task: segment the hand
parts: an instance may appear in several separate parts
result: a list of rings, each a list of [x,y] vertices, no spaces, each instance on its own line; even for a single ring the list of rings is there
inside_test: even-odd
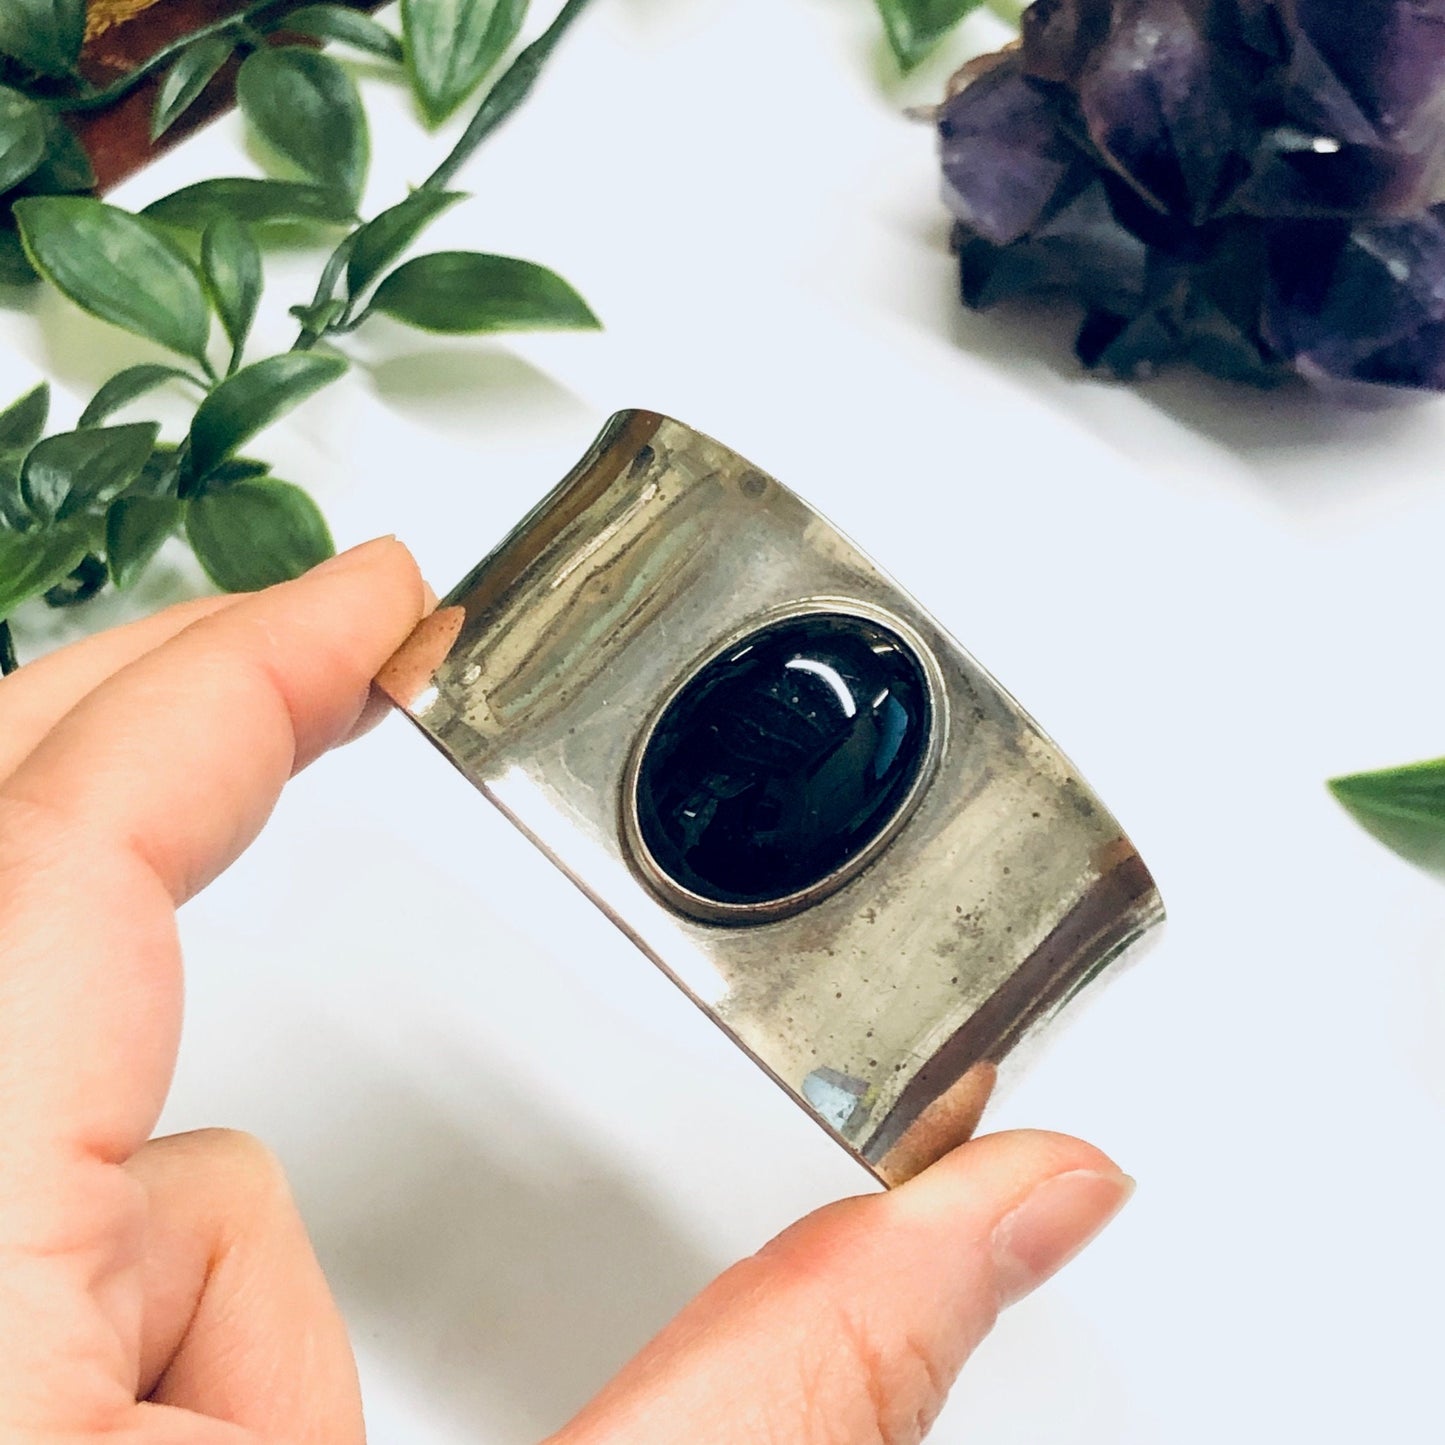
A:
[[[195,602],[40,660],[0,684],[0,1438],[18,1445],[166,1445],[360,1443],[364,1434],[355,1369],[343,1326],[276,1164],[257,1142],[218,1130],[152,1141],[174,1066],[181,1015],[181,970],[173,910],[229,864],[256,835],[290,774],[354,732],[368,714],[368,681],[424,613],[425,587],[403,547],[380,540],[262,595]],[[939,1408],[953,1376],[1002,1306],[1026,1292],[1073,1254],[1126,1200],[1130,1182],[1095,1149],[1061,1136],[1018,1134],[978,1140],[895,1193],[843,1201],[808,1218],[713,1284],[556,1441],[558,1445],[857,1444],[919,1440]]]

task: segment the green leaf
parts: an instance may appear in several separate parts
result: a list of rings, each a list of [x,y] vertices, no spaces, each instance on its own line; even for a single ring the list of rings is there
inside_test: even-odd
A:
[[[252,591],[295,578],[333,554],[334,546],[325,521],[312,499],[300,488],[272,477],[239,482],[223,488],[207,490],[187,504],[186,533],[200,563],[215,584],[227,592]]]
[[[528,0],[402,0],[401,8],[407,66],[416,98],[428,120],[434,125],[448,118],[472,92],[518,36],[526,14]]]
[[[46,110],[23,93],[8,87],[0,86],[0,194],[7,192],[30,176],[40,165],[46,154],[49,142],[49,130]]]
[[[464,197],[464,193],[433,190],[416,190],[400,203],[383,212],[355,233],[347,269],[348,292],[353,298],[358,296],[398,259],[437,216]]]
[[[29,451],[43,435],[49,413],[50,392],[48,383],[41,383],[0,414],[0,453],[24,453]]]
[[[20,494],[20,479],[7,460],[0,460],[0,532],[27,532],[30,528],[30,513],[26,511],[25,500]]]
[[[399,62],[403,57],[402,41],[369,16],[336,4],[320,4],[304,7],[285,16],[283,24],[284,30],[322,40],[333,40],[369,54]]]
[[[14,207],[28,255],[38,271],[66,296],[91,314],[206,365],[206,347],[210,326],[209,306],[196,270],[182,250],[148,221],[93,199],[78,197],[35,197],[18,202]]]
[[[0,5],[0,53],[10,56],[43,75],[63,76],[73,73],[84,38],[87,0],[4,0]]]
[[[21,463],[23,459],[12,454],[0,454],[0,530],[25,531],[32,525],[32,519],[21,495],[19,481]]]
[[[254,178],[222,178],[195,183],[149,205],[142,214],[154,221],[186,230],[201,231],[220,215],[227,215],[254,224],[302,222],[342,225],[355,221],[355,202],[344,190],[296,182]]]
[[[87,527],[79,522],[30,532],[0,532],[0,617],[8,617],[19,604],[46,591],[69,575],[87,554],[89,540]]]
[[[123,496],[112,502],[106,517],[106,560],[111,579],[117,588],[124,589],[132,585],[144,571],[166,539],[176,532],[182,521],[183,504],[172,497]]]
[[[180,448],[170,443],[157,443],[139,477],[126,490],[126,496],[173,497],[177,494],[181,459]]]
[[[549,329],[597,329],[600,323],[580,295],[556,273],[530,262],[500,256],[466,252],[443,252],[418,257],[392,272],[377,289],[373,308],[419,329],[450,334]]]
[[[271,470],[270,464],[256,459],[242,458],[232,458],[212,470],[206,480],[207,489],[267,475]]]
[[[45,156],[40,165],[23,184],[23,192],[34,195],[50,195],[92,192],[96,185],[96,176],[87,153],[74,133],[60,116],[47,115],[47,147]]]
[[[906,72],[920,64],[941,40],[985,0],[875,0],[885,26],[889,42],[901,68]]]
[[[48,416],[50,396],[48,384],[42,383],[0,413],[0,527],[20,531],[28,529],[34,520],[22,494],[20,481],[24,458],[43,433]]]
[[[96,393],[81,415],[78,426],[82,428],[93,428],[104,422],[115,412],[144,395],[173,380],[183,380],[195,385],[205,385],[181,369],[165,365],[148,363],[130,367],[110,378]]]
[[[201,482],[261,430],[346,371],[346,362],[341,358],[294,352],[265,359],[241,370],[217,386],[203,402],[194,417],[189,438],[188,475]]]
[[[211,298],[233,348],[233,370],[238,363],[253,323],[262,292],[263,280],[261,254],[251,230],[234,216],[224,215],[216,218],[205,230],[202,240],[203,275]]]
[[[1445,876],[1445,758],[1437,761],[1335,779],[1329,785],[1335,796],[1368,832],[1410,861],[1427,870]]]
[[[24,251],[17,230],[0,223],[0,284],[15,286],[32,284],[39,279]]]
[[[353,78],[333,57],[308,48],[285,47],[257,49],[243,64],[236,83],[239,103],[250,124],[269,146],[318,184],[337,189],[355,199],[365,184],[369,155],[369,137],[365,113]]]
[[[60,434],[41,440],[28,454],[21,472],[21,492],[26,503],[36,518],[65,520],[95,504],[111,500],[140,475],[154,447],[159,427],[155,423],[105,428],[95,428]]]
[[[170,128],[200,97],[212,80],[234,53],[234,41],[223,36],[215,36],[189,45],[171,68],[160,88],[151,117],[150,137],[153,143]]]

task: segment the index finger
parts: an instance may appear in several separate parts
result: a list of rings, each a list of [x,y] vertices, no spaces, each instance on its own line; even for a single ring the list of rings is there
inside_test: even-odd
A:
[[[346,734],[365,707],[371,678],[423,615],[423,583],[406,549],[388,538],[336,559],[298,581],[255,596],[204,620],[116,674],[70,712],[0,788],[0,1179],[34,1178],[36,1160],[84,1156],[115,1162],[129,1158],[155,1127],[174,1065],[182,990],[172,908],[220,871],[250,842],[291,773]],[[11,1150],[30,1167],[17,1173],[2,1167]]]

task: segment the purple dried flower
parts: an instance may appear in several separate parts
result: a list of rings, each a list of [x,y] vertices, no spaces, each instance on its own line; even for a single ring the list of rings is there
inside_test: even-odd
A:
[[[1287,376],[1445,390],[1445,0],[1039,0],[1024,14],[1022,42],[978,67],[939,111],[945,199],[955,218],[964,300],[977,308],[1019,293],[1059,292],[1077,298],[1087,309],[1077,348],[1085,363],[1133,377],[1169,360],[1186,359],[1218,374],[1262,383]]]

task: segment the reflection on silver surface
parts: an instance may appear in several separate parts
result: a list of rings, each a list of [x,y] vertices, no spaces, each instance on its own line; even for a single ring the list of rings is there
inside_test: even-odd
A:
[[[888,1184],[905,1180],[974,1132],[1002,1066],[1087,985],[1114,966],[1164,915],[1156,889],[1131,843],[1054,745],[1008,695],[904,593],[799,498],[714,441],[657,414],[630,411],[616,416],[574,472],[451,594],[388,666],[381,683],[438,747],[805,1108]],[[703,659],[773,616],[811,606],[817,598],[889,619],[916,640],[950,721],[915,796],[877,850],[799,910],[740,927],[686,914],[637,863],[627,840],[628,776],[640,742],[663,706]]]

